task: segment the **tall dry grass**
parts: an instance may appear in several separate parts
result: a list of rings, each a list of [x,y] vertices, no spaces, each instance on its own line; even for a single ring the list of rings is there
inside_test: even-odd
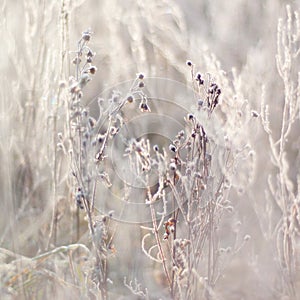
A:
[[[76,1],[61,0],[61,2],[21,1],[3,1],[1,25],[1,112],[0,181],[2,205],[0,224],[0,283],[2,299],[58,298],[119,299],[299,299],[299,112],[300,78],[299,74],[300,40],[299,4],[295,1],[255,1],[209,2],[179,1],[172,3],[165,1]]]

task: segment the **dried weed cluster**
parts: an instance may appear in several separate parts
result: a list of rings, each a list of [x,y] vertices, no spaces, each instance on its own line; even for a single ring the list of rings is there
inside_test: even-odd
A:
[[[179,7],[170,5],[165,1],[154,1],[148,4],[137,1],[129,15],[124,3],[103,1],[102,10],[106,12],[99,21],[105,33],[98,54],[94,50],[99,35],[87,30],[83,32],[74,51],[70,16],[84,10],[84,6],[67,1],[47,6],[49,15],[59,14],[60,39],[50,40],[39,31],[38,26],[44,33],[56,26],[51,18],[39,19],[42,7],[24,3],[25,18],[24,37],[6,49],[17,70],[20,81],[12,81],[12,88],[3,82],[1,109],[1,187],[4,206],[1,220],[0,253],[0,298],[12,298],[145,299],[298,299],[300,286],[300,242],[299,153],[300,75],[299,71],[300,41],[299,13],[287,5],[285,19],[279,19],[277,30],[276,67],[278,76],[274,86],[269,73],[263,80],[254,72],[251,56],[244,69],[225,74],[219,61],[204,48],[195,59],[184,62],[184,58],[198,55],[201,41],[189,34]],[[188,84],[189,94],[184,94],[177,80],[178,89],[170,89],[163,78],[171,75]],[[5,3],[2,10],[8,15],[16,8]],[[97,94],[107,84],[115,85],[107,93]],[[123,79],[141,70],[133,80],[123,83]],[[9,20],[3,19],[1,24],[11,29]],[[162,91],[164,99],[159,99],[157,90]],[[126,69],[126,60],[134,63]],[[169,42],[176,51],[165,47]],[[177,122],[181,128],[174,134]],[[29,36],[37,42],[31,44]],[[167,29],[164,36],[158,35]]]

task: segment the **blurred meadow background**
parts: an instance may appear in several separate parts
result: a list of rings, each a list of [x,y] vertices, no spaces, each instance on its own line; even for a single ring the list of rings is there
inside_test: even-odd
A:
[[[266,0],[199,1],[187,0],[165,1],[114,0],[2,1],[0,66],[1,70],[0,151],[0,194],[2,206],[0,213],[0,299],[184,299],[300,299],[300,109],[300,1]],[[210,139],[210,165],[201,144],[201,172],[196,170],[196,158],[180,162],[179,150],[190,151],[186,142],[181,148],[173,140],[181,129],[187,142],[190,133]],[[199,100],[211,96],[203,90],[198,91],[198,70],[210,89],[216,83],[222,92],[214,108],[207,102],[208,116],[199,109]],[[196,200],[201,209],[193,226],[189,220]],[[187,127],[197,119],[206,132]],[[162,206],[155,207],[151,202],[157,196]],[[136,174],[146,174],[144,178],[140,187]],[[142,167],[141,173],[128,171],[130,167],[138,169],[140,163]],[[202,182],[189,188],[189,180]],[[128,158],[139,157],[137,166]],[[160,156],[153,147],[158,143]],[[200,241],[194,245],[192,240],[199,237]],[[220,188],[215,191],[214,179]],[[168,148],[174,142],[176,150]],[[172,232],[174,217],[177,224]],[[179,207],[174,211],[172,201]]]

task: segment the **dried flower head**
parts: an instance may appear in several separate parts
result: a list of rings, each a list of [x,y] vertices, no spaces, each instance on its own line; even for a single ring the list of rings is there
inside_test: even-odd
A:
[[[201,107],[203,106],[204,101],[202,99],[198,99],[198,106]]]
[[[199,85],[203,85],[204,83],[204,79],[203,81],[201,73],[198,72],[196,75],[196,81],[198,81]]]
[[[82,33],[82,39],[87,42],[90,41],[91,37],[91,35],[92,33],[88,30]]]
[[[134,97],[132,95],[128,95],[127,98],[127,102],[132,103],[134,101]]]
[[[142,113],[143,112],[151,112],[151,111],[147,103],[143,102],[141,102],[139,106],[139,107]]]
[[[191,120],[189,121],[194,120],[194,115],[192,114],[188,114],[187,118],[188,116],[188,120]]]
[[[153,148],[153,149],[155,152],[159,151],[159,149],[158,145],[154,145]]]
[[[76,65],[81,63],[81,58],[77,57],[75,57],[72,61],[72,63]]]
[[[177,149],[175,145],[171,144],[170,146],[169,144],[169,150],[173,152],[176,152]]]
[[[187,66],[192,66],[193,65],[192,62],[193,61],[187,60],[186,62]]]
[[[176,222],[176,219],[172,218],[171,218],[169,219],[168,220],[168,221],[164,223],[164,227],[165,231],[163,239],[165,240],[168,239],[169,235],[172,233],[174,233],[177,220]]]
[[[96,54],[92,52],[91,49],[89,49],[86,55],[86,60],[88,63],[92,63],[93,59],[93,58],[95,55]]]
[[[91,68],[90,66],[88,70],[90,74],[94,75],[96,73],[97,69],[95,66],[91,66]]]
[[[139,73],[138,75],[137,73],[137,77],[139,80],[143,80],[144,78],[144,74],[143,73]]]

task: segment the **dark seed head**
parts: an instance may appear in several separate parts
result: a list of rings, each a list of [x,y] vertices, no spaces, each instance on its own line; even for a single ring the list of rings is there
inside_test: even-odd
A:
[[[186,63],[188,66],[192,66],[192,62],[189,60],[187,60]]]
[[[138,75],[138,79],[142,80],[143,78],[144,80],[144,74],[143,73],[139,73]]]
[[[176,146],[172,144],[169,146],[169,150],[173,152],[176,152]]]
[[[127,101],[130,103],[132,103],[134,99],[132,95],[128,95],[127,97]]]

